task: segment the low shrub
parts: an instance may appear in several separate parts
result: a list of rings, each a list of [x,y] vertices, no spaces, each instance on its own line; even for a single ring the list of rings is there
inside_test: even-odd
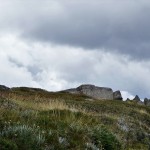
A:
[[[17,145],[19,149],[24,150],[41,150],[42,145],[45,141],[45,139],[41,132],[39,131],[40,130],[34,127],[32,128],[26,125],[16,125],[14,126],[10,126],[3,129],[4,130],[0,132],[0,136],[4,138],[10,139],[12,141]]]
[[[1,138],[0,139],[0,149],[3,150],[18,150],[18,148],[16,144],[12,141],[7,139]]]

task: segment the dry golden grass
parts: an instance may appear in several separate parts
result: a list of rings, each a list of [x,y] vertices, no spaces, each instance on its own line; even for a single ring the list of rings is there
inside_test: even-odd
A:
[[[42,102],[28,101],[24,101],[23,99],[21,100],[14,97],[10,99],[8,99],[12,102],[13,102],[22,107],[36,110],[45,111],[57,109],[60,110],[69,110],[73,112],[82,112],[86,113],[84,109],[78,108],[78,109],[73,105],[67,105],[66,102],[55,99],[56,100],[50,99],[48,99],[50,100],[46,102]]]
[[[146,110],[142,109],[141,109],[138,111],[142,114],[150,115]]]
[[[56,109],[63,110],[70,110],[71,109],[65,102],[57,100],[52,100],[46,103],[36,103],[35,106],[37,108],[40,110],[45,110],[43,111]]]
[[[137,112],[137,113],[142,115],[145,116],[145,115],[150,117],[150,113],[146,110],[148,109],[146,109],[142,107],[143,108],[134,108],[135,112]]]

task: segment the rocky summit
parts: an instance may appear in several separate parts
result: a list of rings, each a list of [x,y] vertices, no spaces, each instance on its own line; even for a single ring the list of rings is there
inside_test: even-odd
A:
[[[133,100],[133,101],[140,102],[141,101],[138,95],[136,95],[134,99]]]
[[[111,100],[115,99],[118,100],[122,100],[121,92],[120,91],[112,92],[114,91],[110,88],[104,87],[100,87],[93,85],[89,84],[85,84],[83,85],[82,85],[76,88],[72,89],[65,90],[65,92],[68,92],[74,94],[83,94],[95,99]]]

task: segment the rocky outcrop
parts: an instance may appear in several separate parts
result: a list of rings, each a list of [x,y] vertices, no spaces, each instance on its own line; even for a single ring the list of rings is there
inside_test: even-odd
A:
[[[138,95],[136,95],[134,99],[133,100],[133,101],[138,102],[140,102],[141,101]]]
[[[144,101],[141,101],[139,97],[139,96],[136,95],[134,99],[132,100],[131,101],[128,97],[126,101],[127,102],[132,102],[137,104],[142,105],[150,106],[150,99],[145,98]]]
[[[96,99],[113,99],[113,92],[111,88],[99,87],[92,85],[82,85],[78,87],[77,90],[78,91],[83,94]]]
[[[116,100],[123,100],[122,96],[120,91],[115,91],[113,94],[113,99]]]
[[[67,92],[74,94],[83,94],[92,98],[96,99],[100,99],[107,100],[105,99],[112,100],[114,99],[113,90],[111,88],[103,87],[98,87],[94,85],[86,84],[84,85],[82,85],[74,89],[69,89],[64,91]],[[120,99],[120,94],[119,97]]]
[[[144,102],[140,100],[140,99],[138,95],[137,94],[133,100],[133,102],[134,102],[140,105],[144,105]]]
[[[150,99],[145,98],[144,100],[144,104],[147,106],[150,106]]]
[[[6,91],[10,89],[10,88],[3,85],[0,85],[0,90],[2,91]]]
[[[128,97],[126,100],[126,102],[130,102],[131,101]]]

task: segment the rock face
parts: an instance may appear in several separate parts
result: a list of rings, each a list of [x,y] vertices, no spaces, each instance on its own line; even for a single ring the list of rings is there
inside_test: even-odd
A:
[[[0,90],[3,91],[4,91],[11,89],[3,85],[0,85]]]
[[[82,85],[78,87],[77,90],[78,91],[81,93],[94,98],[97,99],[113,99],[113,92],[111,88],[98,87],[93,85]]]
[[[115,91],[113,94],[113,99],[116,100],[123,100],[122,96],[120,91]]]
[[[141,101],[138,95],[136,95],[134,99],[133,100],[133,101],[140,102]]]
[[[68,92],[74,94],[83,94],[95,99],[104,99],[113,100],[113,92],[111,88],[102,87],[98,87],[94,85],[86,84],[84,85],[82,85],[74,89],[65,90],[65,92]]]
[[[138,95],[137,94],[133,100],[135,102],[140,105],[144,105],[144,102],[141,101]]]
[[[144,104],[147,106],[150,106],[150,99],[145,98],[144,100]]]

